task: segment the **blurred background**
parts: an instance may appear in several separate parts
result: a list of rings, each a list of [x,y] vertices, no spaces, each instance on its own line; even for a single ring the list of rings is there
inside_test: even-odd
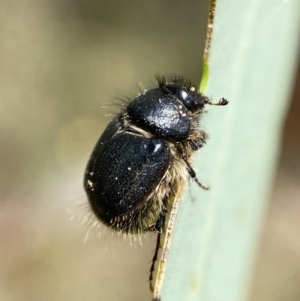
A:
[[[204,44],[208,5],[207,1],[193,0],[187,1],[143,1],[131,0],[129,4],[123,1],[44,0],[4,1],[0,2],[0,168],[0,301],[32,300],[45,301],[52,300],[143,301],[150,300],[147,278],[156,235],[150,235],[140,243],[136,241],[125,241],[120,237],[102,229],[88,230],[87,202],[82,185],[84,169],[90,154],[102,131],[115,111],[112,104],[117,96],[134,95],[134,89],[141,81],[147,88],[153,81],[153,74],[158,72],[164,74],[177,73],[185,76],[198,83],[202,73],[202,52]],[[283,133],[282,153],[266,219],[256,266],[252,292],[249,301],[300,301],[300,155],[300,72],[298,72],[295,89],[291,94],[293,100]]]

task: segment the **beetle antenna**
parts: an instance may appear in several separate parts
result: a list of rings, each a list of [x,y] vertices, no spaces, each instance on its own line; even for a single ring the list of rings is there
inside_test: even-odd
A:
[[[205,100],[205,104],[213,105],[218,106],[224,106],[228,104],[229,103],[227,99],[223,98],[221,98],[218,103],[214,103],[209,100]]]

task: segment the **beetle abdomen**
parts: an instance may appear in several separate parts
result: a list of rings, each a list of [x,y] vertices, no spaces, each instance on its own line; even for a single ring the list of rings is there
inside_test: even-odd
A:
[[[150,139],[128,132],[117,132],[109,141],[105,141],[106,131],[99,140],[92,155],[86,171],[85,182],[85,188],[88,195],[91,206],[98,218],[106,224],[125,232],[134,230],[130,226],[135,215],[142,210],[147,211],[147,206],[154,204],[149,204],[149,199],[165,175],[171,163],[171,153],[167,142],[160,139]],[[107,129],[110,132],[114,125],[110,125]],[[117,118],[111,123],[118,123]],[[154,224],[157,217],[153,217]],[[151,224],[151,217],[147,224]]]

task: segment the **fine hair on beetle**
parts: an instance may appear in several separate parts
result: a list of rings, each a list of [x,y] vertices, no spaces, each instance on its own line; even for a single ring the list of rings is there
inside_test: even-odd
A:
[[[84,179],[84,186],[91,209],[97,219],[95,223],[91,221],[91,225],[96,225],[98,220],[109,228],[120,234],[131,235],[141,235],[148,232],[157,232],[157,242],[150,270],[150,285],[152,285],[154,266],[157,259],[161,236],[165,229],[167,215],[172,208],[172,204],[180,199],[189,180],[191,177],[202,189],[207,189],[197,178],[196,174],[192,167],[193,155],[206,143],[207,135],[199,126],[199,118],[204,111],[205,104],[223,106],[228,104],[227,100],[223,98],[217,103],[212,103],[209,98],[198,91],[198,87],[182,77],[174,75],[172,76],[156,76],[156,85],[152,89],[140,91],[136,97],[126,99],[121,103],[120,110],[106,127],[95,147],[86,168]]]

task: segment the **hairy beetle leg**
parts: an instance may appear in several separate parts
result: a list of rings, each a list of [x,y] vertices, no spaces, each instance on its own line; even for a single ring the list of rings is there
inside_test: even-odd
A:
[[[198,185],[200,187],[205,190],[209,190],[209,187],[202,184],[198,179],[195,172],[191,166],[190,163],[189,163],[185,160],[184,159],[186,166],[187,164],[187,168],[190,176]]]
[[[154,278],[155,264],[158,258],[159,249],[161,248],[161,235],[163,234],[158,232],[157,235],[156,246],[155,248],[153,257],[151,261],[151,265],[150,269],[149,280],[150,291],[153,292],[154,290],[153,280]]]
[[[149,273],[149,279],[150,291],[153,292],[154,288],[153,283],[155,267],[156,261],[158,260],[158,256],[159,250],[161,247],[161,236],[165,229],[166,215],[167,211],[166,207],[167,199],[165,199],[163,203],[162,210],[158,219],[153,227],[148,230],[157,232],[157,237],[156,244],[153,257],[151,261],[151,265]]]

